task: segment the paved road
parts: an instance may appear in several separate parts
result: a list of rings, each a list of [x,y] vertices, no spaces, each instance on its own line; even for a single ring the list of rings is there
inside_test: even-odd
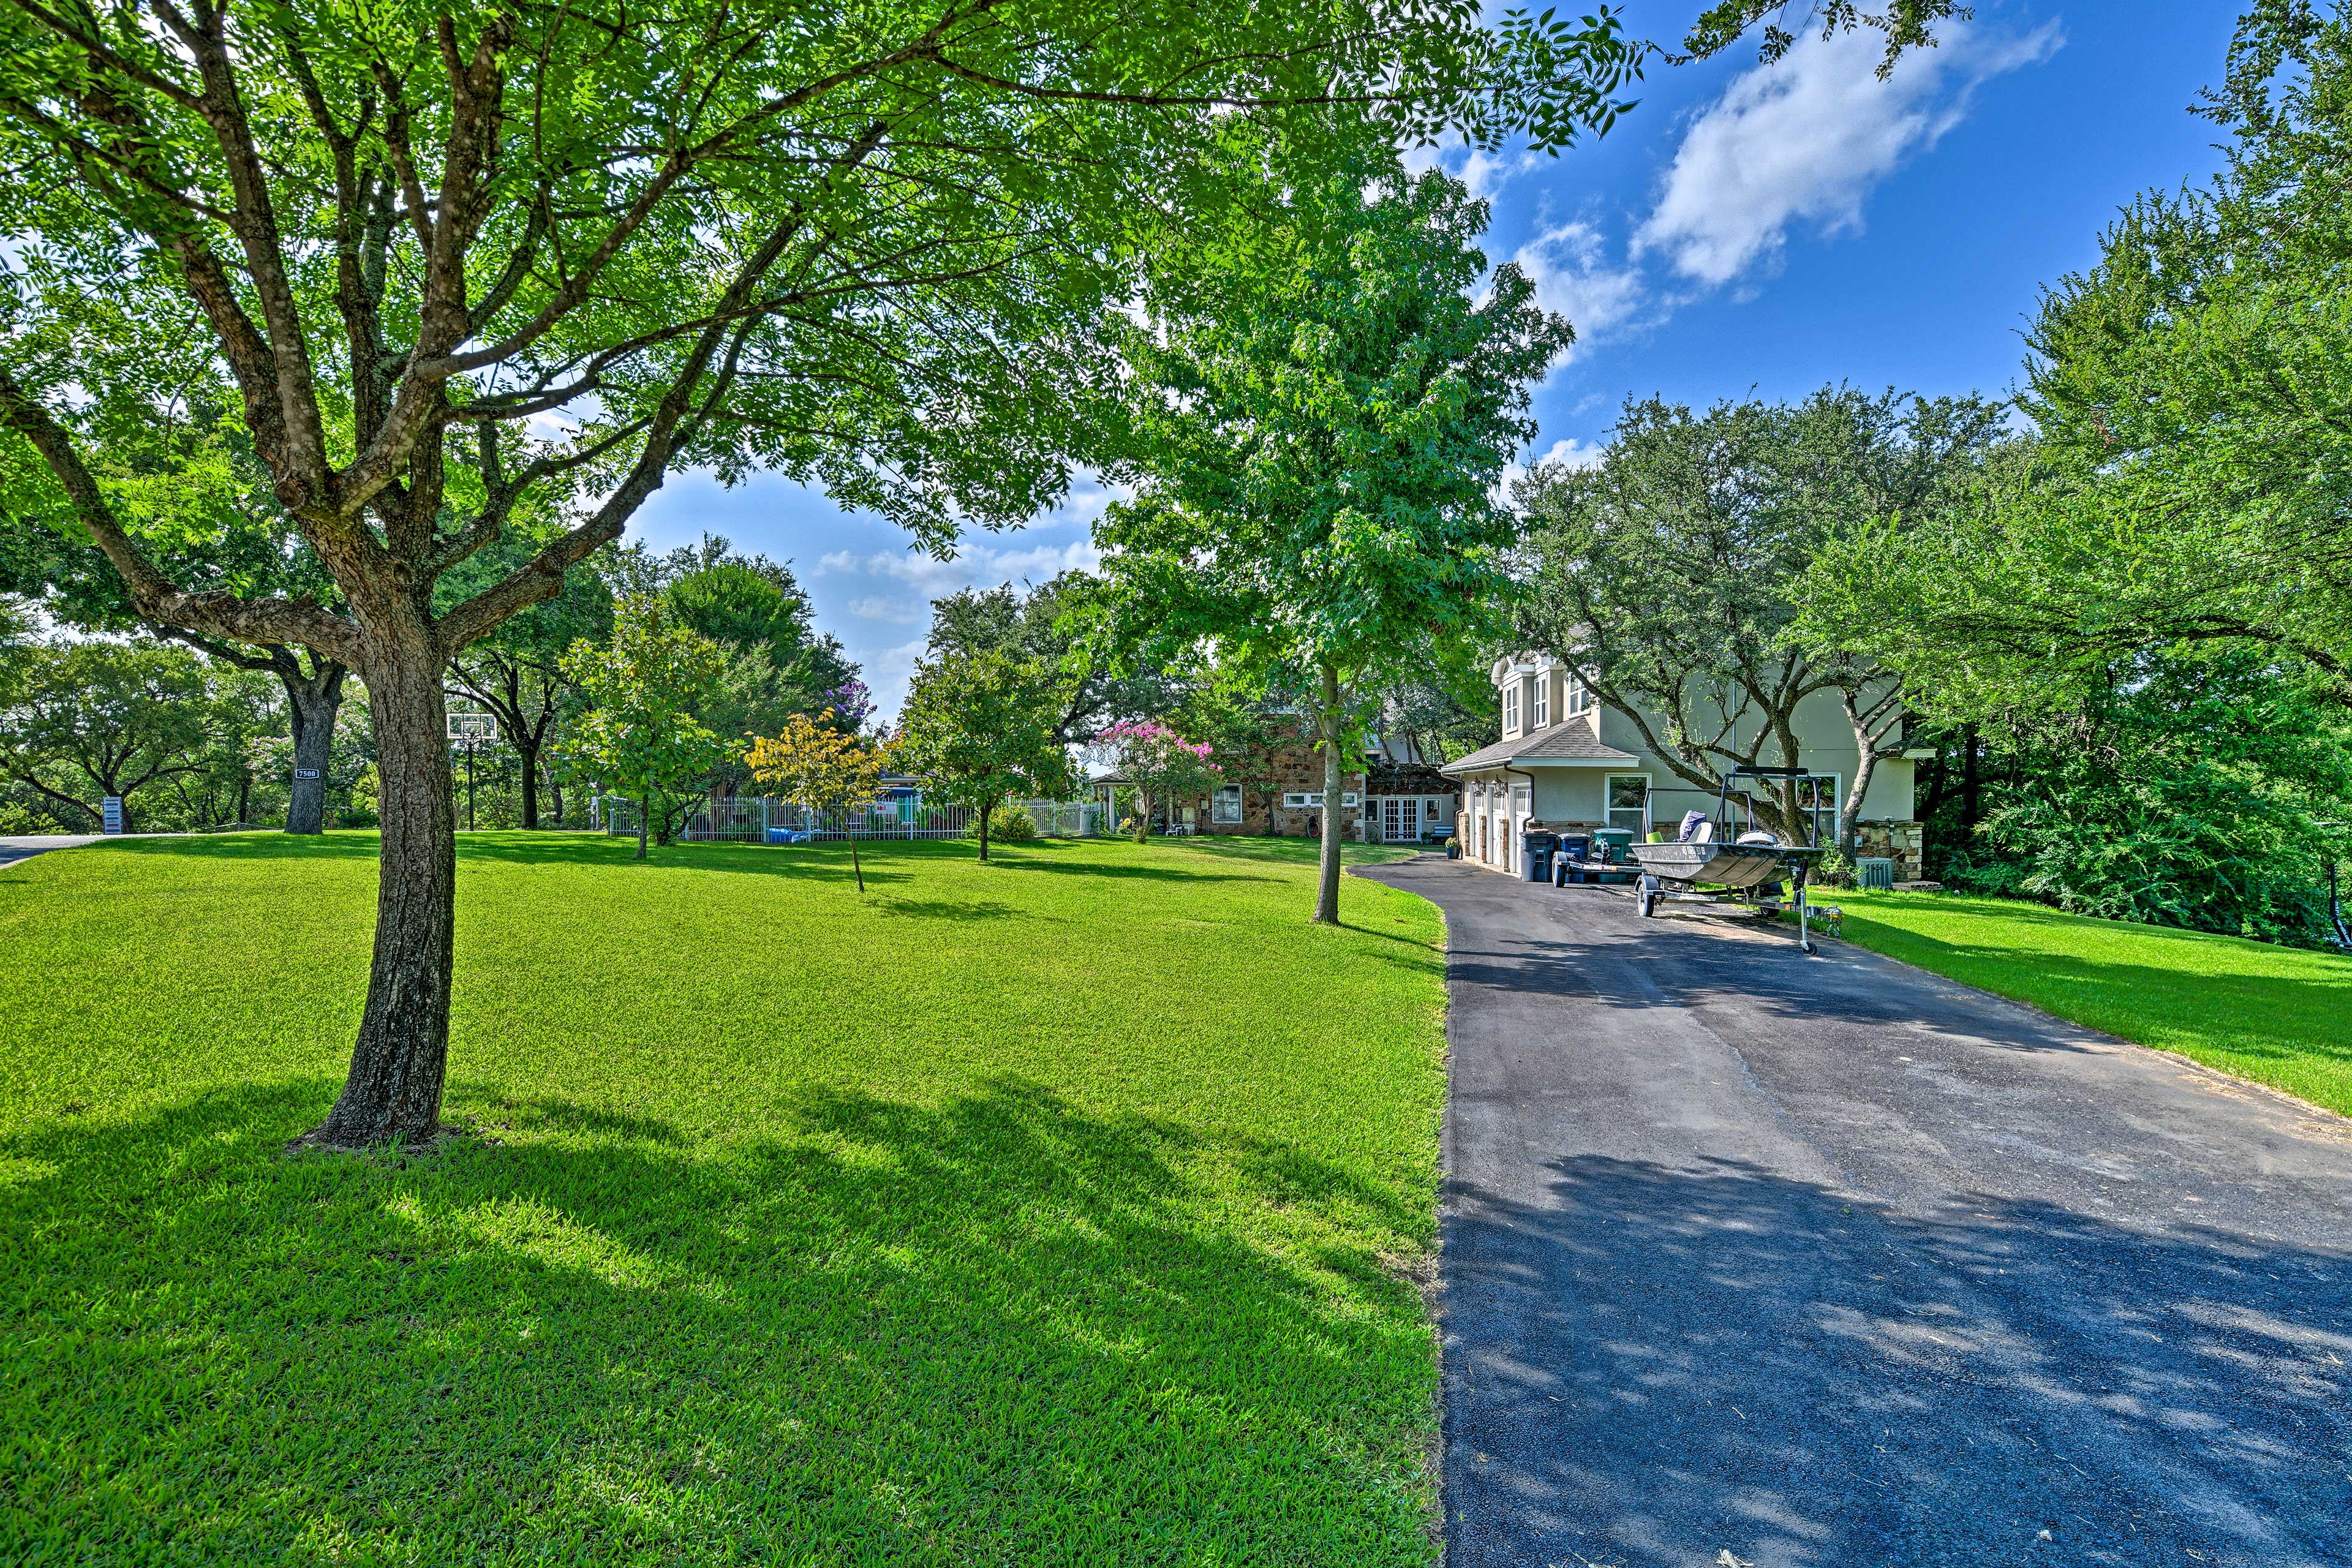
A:
[[[1787,935],[1690,916],[1640,921],[1622,892],[1531,886],[1428,857],[1364,873],[1433,898],[1450,918],[1451,1050],[1442,1304],[1450,1568],[1538,1565],[2239,1564],[2273,1568],[2352,1563],[2352,1139],[2342,1121],[1833,942],[1804,960]]]
[[[0,868],[48,850],[77,847],[99,841],[102,835],[27,835],[24,836],[0,836]]]

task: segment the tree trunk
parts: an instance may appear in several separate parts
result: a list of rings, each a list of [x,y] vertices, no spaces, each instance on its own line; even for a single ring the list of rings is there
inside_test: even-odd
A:
[[[322,834],[328,771],[345,671],[343,665],[314,658],[314,670],[306,675],[295,656],[283,648],[276,650],[271,662],[288,694],[296,775],[290,784],[286,831],[290,834]],[[318,776],[306,780],[298,775],[313,771]]]
[[[1874,750],[1857,733],[1858,755],[1853,782],[1840,809],[1837,826],[1837,847],[1849,861],[1857,858],[1859,813],[1865,795],[1874,775],[1878,758]]]
[[[513,734],[512,741],[520,759],[520,825],[523,829],[533,830],[540,826],[537,794],[539,742],[519,728]]]
[[[640,799],[640,820],[635,859],[644,860],[647,856],[647,834],[652,809],[653,796],[649,791]]]
[[[1324,665],[1320,672],[1320,710],[1316,716],[1316,726],[1324,744],[1324,808],[1318,866],[1318,886],[1313,923],[1339,925],[1339,880],[1340,870],[1344,772],[1339,736],[1339,701],[1338,677],[1333,666]]]
[[[555,823],[560,826],[566,823],[565,808],[562,786],[553,771],[550,770],[547,775],[547,784]]]
[[[853,868],[857,889],[860,893],[864,892],[862,875],[862,864],[859,855],[856,837],[854,833],[847,836],[853,857]]]
[[[983,862],[988,860],[989,833],[992,806],[984,804],[980,810],[979,859]]]
[[[311,1142],[361,1147],[397,1136],[424,1140],[436,1133],[446,1072],[454,937],[455,811],[439,660],[431,647],[430,632],[419,616],[407,625],[379,628],[376,649],[362,674],[369,690],[381,787],[382,843],[377,923],[368,994],[345,1089]]]

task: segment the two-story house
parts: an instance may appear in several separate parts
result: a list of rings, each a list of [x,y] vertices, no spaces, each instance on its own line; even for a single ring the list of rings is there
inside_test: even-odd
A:
[[[1717,792],[1692,785],[1651,750],[1633,719],[1600,702],[1569,664],[1552,655],[1529,652],[1497,659],[1491,673],[1500,699],[1503,739],[1439,770],[1462,788],[1456,830],[1465,860],[1517,875],[1521,840],[1530,821],[1550,828],[1622,828],[1643,838],[1654,828],[1675,828],[1686,809],[1713,809]],[[1804,803],[1815,812],[1818,839],[1832,841],[1839,802],[1856,773],[1857,746],[1835,693],[1821,691],[1805,699],[1796,710],[1797,764],[1829,777]],[[1921,877],[1922,837],[1914,812],[1914,760],[1904,756],[1877,762],[1859,816],[1858,852],[1895,859],[1897,879]],[[1764,760],[1780,763],[1777,751]]]

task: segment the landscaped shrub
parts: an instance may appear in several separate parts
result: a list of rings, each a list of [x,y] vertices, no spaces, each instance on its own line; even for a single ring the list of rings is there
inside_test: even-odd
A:
[[[1858,868],[1854,862],[1839,850],[1833,848],[1816,866],[1811,880],[1820,885],[1837,889],[1853,889],[1858,885]]]
[[[991,822],[991,837],[994,840],[1011,844],[1025,843],[1037,838],[1038,833],[1034,818],[1025,807],[1009,804],[994,813]]]

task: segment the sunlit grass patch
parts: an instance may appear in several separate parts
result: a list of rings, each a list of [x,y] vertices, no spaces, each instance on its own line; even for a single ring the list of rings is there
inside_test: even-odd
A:
[[[2095,1028],[2275,1087],[2341,1113],[2352,1114],[2352,957],[2079,915],[2020,901],[1943,894],[1840,892],[1824,895],[1844,910],[1843,935],[1864,946]]]
[[[358,1157],[284,1151],[334,1098],[363,986],[374,868],[370,838],[155,840],[49,855],[0,871],[0,1257],[6,1269],[0,1559],[201,1563],[1429,1562],[1434,1345],[1414,1280],[1433,1247],[1444,997],[1439,917],[1421,900],[1349,878],[1341,931],[1311,928],[1311,847],[1045,842],[978,867],[968,844],[873,846],[862,900],[835,851],[689,847],[632,866],[626,846],[583,837],[482,834],[464,840],[448,1137],[434,1147]]]

